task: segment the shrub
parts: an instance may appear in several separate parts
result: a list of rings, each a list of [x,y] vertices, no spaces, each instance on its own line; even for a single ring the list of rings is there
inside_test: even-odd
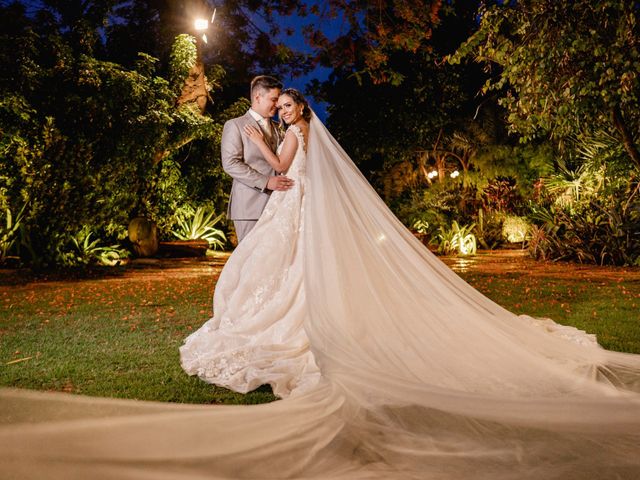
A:
[[[178,221],[172,233],[179,239],[184,240],[206,240],[213,249],[223,248],[226,241],[226,236],[222,230],[215,228],[215,225],[224,217],[225,213],[215,216],[215,209],[201,206],[194,210],[192,207],[188,206],[182,210],[183,216]]]
[[[502,230],[501,232],[503,239],[510,243],[524,243],[527,238],[529,231],[529,224],[526,218],[513,215],[505,215],[502,224]]]
[[[634,201],[626,205],[622,202],[594,198],[584,205],[570,212],[561,207],[538,208],[532,216],[539,225],[532,228],[528,248],[531,255],[535,258],[557,260],[573,260],[582,263],[590,263],[602,265],[640,265],[640,201]]]
[[[478,243],[483,249],[492,250],[496,248],[502,243],[503,237],[503,225],[504,215],[493,213],[486,213],[482,208],[478,210],[475,225],[473,231],[476,237]]]
[[[577,153],[577,157],[571,159],[570,167],[562,161],[557,174],[543,179],[543,186],[546,193],[546,203],[532,208],[531,220],[537,225],[532,227],[529,243],[529,251],[535,258],[571,260],[586,263],[617,265],[640,265],[640,210],[639,185],[636,172],[631,170],[622,146],[617,139],[603,132],[575,138],[573,147]]]
[[[225,200],[229,181],[223,173],[219,160],[221,122],[200,114],[189,105],[175,107],[176,96],[185,67],[196,54],[187,37],[179,37],[177,47],[183,47],[170,70],[172,83],[156,74],[156,59],[142,53],[134,69],[80,54],[67,46],[62,35],[40,41],[32,29],[25,27],[16,44],[31,39],[24,58],[14,64],[22,66],[19,75],[24,81],[16,82],[16,72],[0,70],[0,208],[16,212],[28,202],[17,230],[15,221],[0,245],[5,257],[10,248],[20,256],[23,262],[38,267],[88,263],[82,251],[93,247],[110,250],[109,261],[117,261],[123,253],[113,246],[126,235],[126,228],[131,218],[141,215],[156,221],[163,234],[168,235],[177,218],[178,207],[186,203],[212,202],[218,210]],[[13,55],[13,42],[0,42],[0,56],[7,59]],[[86,227],[92,234],[74,243]]]
[[[475,226],[474,224],[464,226],[460,226],[456,221],[453,221],[451,227],[447,228],[442,226],[439,228],[438,233],[434,240],[438,245],[438,252],[447,255],[455,254],[464,255],[472,255],[476,253],[477,247],[476,239],[473,233],[471,233]]]

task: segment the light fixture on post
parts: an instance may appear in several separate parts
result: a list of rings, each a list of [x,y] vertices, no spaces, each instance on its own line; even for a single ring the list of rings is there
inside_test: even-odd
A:
[[[208,30],[209,26],[213,24],[215,19],[216,11],[218,9],[214,9],[210,21],[204,18],[197,18],[194,22],[194,27],[197,32],[203,32],[201,37],[205,44],[209,42],[208,41],[205,31]]]
[[[194,23],[194,27],[197,32],[203,32],[201,37],[204,43],[208,43],[207,37],[205,31],[209,28],[209,24],[208,20],[201,18],[197,18]]]

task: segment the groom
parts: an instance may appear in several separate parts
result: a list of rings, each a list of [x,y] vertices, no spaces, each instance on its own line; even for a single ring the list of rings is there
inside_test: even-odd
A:
[[[234,223],[238,244],[254,226],[261,214],[273,190],[288,190],[293,185],[293,181],[285,176],[276,176],[274,170],[261,153],[258,147],[242,133],[244,125],[250,125],[260,129],[274,153],[281,139],[277,125],[271,118],[276,112],[276,105],[282,86],[278,80],[269,76],[258,76],[252,80],[250,89],[251,107],[245,115],[227,121],[224,125],[221,142],[221,158],[223,168],[233,179],[227,215]]]

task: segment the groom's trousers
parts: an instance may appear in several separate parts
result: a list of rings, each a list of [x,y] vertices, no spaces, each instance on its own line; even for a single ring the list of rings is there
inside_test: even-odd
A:
[[[258,221],[256,220],[235,220],[233,221],[237,239],[238,243],[240,243],[244,237],[248,234]]]

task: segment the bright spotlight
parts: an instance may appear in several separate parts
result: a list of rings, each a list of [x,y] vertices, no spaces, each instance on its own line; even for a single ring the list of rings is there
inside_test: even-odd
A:
[[[195,22],[195,29],[199,31],[204,30],[205,30],[208,28],[209,22],[205,19],[196,19]]]

